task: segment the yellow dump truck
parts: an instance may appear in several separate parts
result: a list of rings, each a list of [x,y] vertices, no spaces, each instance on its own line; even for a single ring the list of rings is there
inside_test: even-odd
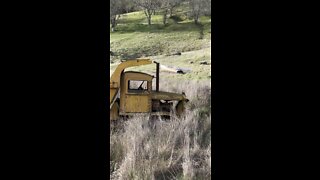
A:
[[[184,93],[180,94],[168,92],[159,91],[159,73],[160,65],[158,62],[152,61],[149,59],[137,59],[133,60],[129,60],[123,61],[118,65],[113,73],[110,78],[110,120],[117,120],[121,117],[129,117],[136,114],[148,114],[151,116],[165,116],[170,117],[173,113],[179,115],[183,114],[185,108],[185,104],[188,100]],[[152,75],[140,72],[132,71],[125,71],[126,68],[137,66],[147,65],[153,63],[156,65],[156,77]],[[153,87],[152,83],[154,78],[156,79],[155,89],[152,89]]]

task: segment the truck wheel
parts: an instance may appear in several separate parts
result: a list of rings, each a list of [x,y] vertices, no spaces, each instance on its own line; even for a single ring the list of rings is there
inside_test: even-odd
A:
[[[185,102],[183,101],[179,101],[178,104],[177,104],[175,109],[176,111],[177,116],[180,117],[183,115],[184,115],[185,111]]]

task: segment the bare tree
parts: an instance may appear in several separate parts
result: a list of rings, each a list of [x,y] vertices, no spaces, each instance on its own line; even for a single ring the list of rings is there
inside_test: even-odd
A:
[[[167,0],[170,2],[168,4],[170,12],[170,17],[172,17],[173,12],[176,7],[180,5],[183,1],[184,0]]]
[[[110,0],[110,20],[112,31],[113,32],[117,24],[119,17],[120,19],[121,14],[125,12],[126,8],[126,1],[128,0]]]
[[[207,0],[206,3],[206,8],[204,10],[204,15],[209,16],[211,16],[211,0]]]
[[[165,8],[163,14],[163,24],[166,25],[167,23],[167,16],[169,9]]]
[[[199,20],[200,16],[205,14],[209,11],[211,11],[211,0],[189,0],[190,10],[190,18],[191,16],[194,20],[195,24],[199,24]]]
[[[131,0],[119,0],[121,1],[125,1],[123,3],[123,7],[126,13],[132,12],[138,10],[135,5],[133,1]]]
[[[161,2],[163,1],[159,0],[134,0],[135,4],[140,7],[143,8],[143,9],[148,21],[148,25],[151,25],[151,21],[152,15],[154,15],[156,9],[159,9],[161,6]]]
[[[180,5],[183,0],[163,0],[161,6],[162,4],[161,8],[163,9],[163,24],[165,25],[167,23],[168,13],[170,13],[169,16],[172,17],[173,11],[173,9]]]

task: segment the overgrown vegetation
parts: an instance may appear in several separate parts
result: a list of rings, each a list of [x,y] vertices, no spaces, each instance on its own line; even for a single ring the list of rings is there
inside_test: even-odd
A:
[[[111,134],[110,165],[111,179],[140,179],[211,179],[211,86],[210,81],[202,82],[191,81],[179,83],[175,81],[166,81],[162,83],[162,90],[177,92],[185,91],[190,99],[185,117],[179,118],[172,118],[169,120],[163,120],[149,121],[149,117],[139,116],[135,117],[124,122],[122,129],[112,129]]]

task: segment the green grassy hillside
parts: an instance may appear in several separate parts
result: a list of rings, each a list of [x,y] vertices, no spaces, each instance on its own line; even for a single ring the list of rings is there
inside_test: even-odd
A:
[[[190,70],[190,72],[185,74],[177,74],[161,72],[161,77],[172,77],[178,79],[184,79],[207,80],[211,78],[211,17],[201,17],[200,21],[202,25],[195,25],[193,21],[187,18],[185,8],[181,8],[177,9],[173,17],[168,19],[168,23],[165,27],[162,23],[163,16],[161,12],[157,12],[156,15],[152,16],[152,25],[148,27],[146,17],[142,11],[123,14],[120,19],[115,32],[110,32],[110,42],[111,50],[115,55],[110,57],[110,61],[111,72],[112,72],[121,59],[130,59],[134,58],[147,57],[160,62],[161,64],[165,65],[178,67]],[[149,73],[154,73],[155,67],[153,64],[148,66],[143,66],[129,69],[132,70],[143,71]],[[200,65],[200,61],[206,61],[209,65]],[[172,55],[180,52],[182,55]]]

